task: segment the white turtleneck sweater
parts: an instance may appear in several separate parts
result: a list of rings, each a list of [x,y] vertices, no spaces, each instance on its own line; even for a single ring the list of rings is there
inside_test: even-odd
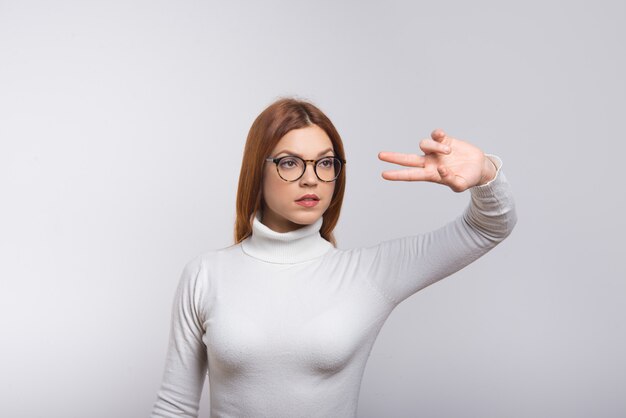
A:
[[[336,249],[319,234],[323,219],[294,231],[278,234],[254,218],[252,235],[237,245],[206,252],[190,260],[184,268],[173,303],[169,344],[161,387],[151,417],[196,417],[204,381],[208,371],[209,378],[211,417],[293,418],[318,417],[348,418],[356,416],[361,380],[370,351],[385,320],[399,303],[423,288],[454,273],[486,253],[509,235],[517,220],[510,187],[500,169],[503,162],[496,156],[488,155],[498,168],[496,177],[487,184],[470,188],[471,201],[462,215],[444,226],[431,232],[386,241],[374,246],[347,250]]]

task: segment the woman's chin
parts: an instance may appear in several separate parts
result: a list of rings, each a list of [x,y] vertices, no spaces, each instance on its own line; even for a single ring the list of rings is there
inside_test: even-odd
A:
[[[312,213],[300,214],[299,214],[290,219],[290,221],[296,224],[304,226],[313,224],[314,223],[322,216],[318,213],[314,213],[310,212]]]

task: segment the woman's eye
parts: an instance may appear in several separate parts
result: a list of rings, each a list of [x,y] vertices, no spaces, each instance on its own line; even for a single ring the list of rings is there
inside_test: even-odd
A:
[[[297,166],[298,166],[298,164],[296,160],[289,158],[291,159],[284,159],[280,162],[280,166],[283,168],[293,168]]]
[[[330,168],[333,166],[333,162],[332,159],[323,159],[325,160],[321,160],[318,165],[322,168]]]

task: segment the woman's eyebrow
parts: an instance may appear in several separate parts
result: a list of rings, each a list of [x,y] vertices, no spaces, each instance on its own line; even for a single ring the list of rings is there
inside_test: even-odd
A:
[[[286,153],[290,155],[297,156],[304,159],[305,158],[296,153],[292,152],[288,150],[282,150],[275,155],[278,155],[284,153]],[[318,154],[318,157],[331,151],[334,152],[333,148],[329,148],[323,151]]]

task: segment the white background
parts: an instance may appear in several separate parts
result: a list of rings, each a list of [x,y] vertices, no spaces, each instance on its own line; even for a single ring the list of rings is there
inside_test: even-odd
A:
[[[163,373],[172,298],[184,264],[198,253],[232,244],[236,186],[245,138],[252,121],[272,100],[288,95],[309,99],[327,113],[343,137],[348,161],[348,183],[342,215],[336,233],[340,249],[371,245],[383,240],[433,230],[461,214],[470,197],[437,184],[387,182],[379,174],[391,166],[376,159],[378,151],[419,152],[418,143],[437,127],[501,157],[516,198],[519,221],[512,235],[490,253],[454,275],[427,288],[402,303],[387,320],[374,347],[362,382],[359,417],[625,417],[626,353],[624,152],[626,3],[619,1],[525,1],[349,2],[67,1],[0,1],[0,403],[3,417],[148,417]],[[204,390],[200,416],[209,417],[208,384]]]

